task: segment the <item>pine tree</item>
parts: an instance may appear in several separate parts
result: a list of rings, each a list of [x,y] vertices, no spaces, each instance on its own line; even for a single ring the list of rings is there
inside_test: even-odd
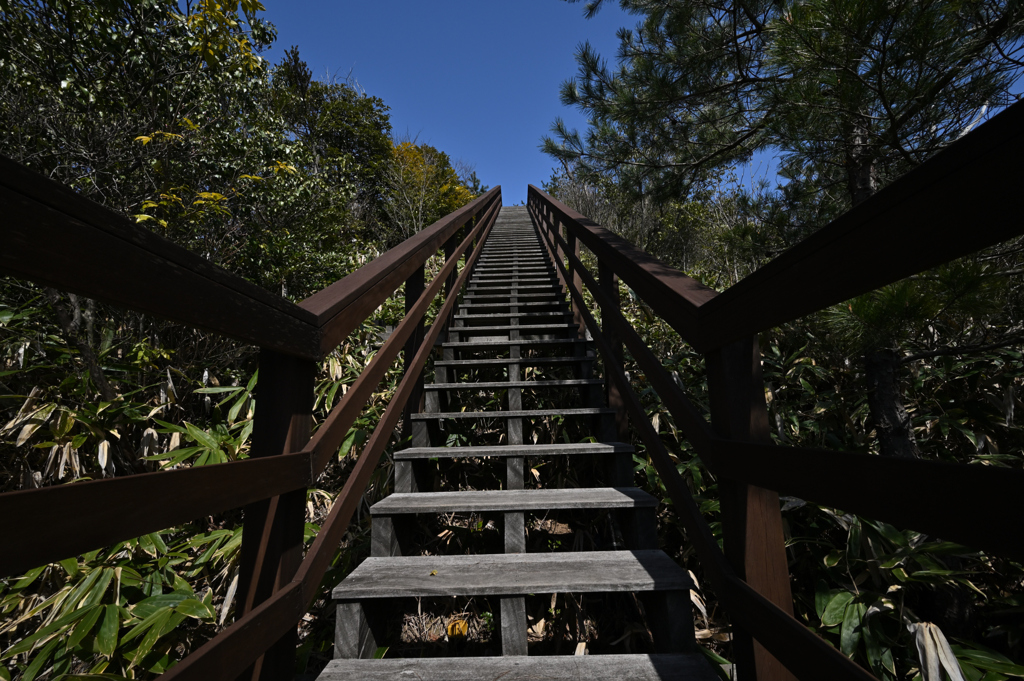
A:
[[[618,68],[610,68],[587,43],[578,50],[579,75],[562,86],[562,103],[577,107],[589,115],[589,129],[582,135],[556,119],[553,138],[544,139],[544,151],[584,175],[614,175],[619,186],[632,188],[633,195],[682,200],[714,179],[713,173],[747,158],[757,150],[775,150],[781,157],[780,175],[789,181],[779,197],[786,209],[781,230],[791,242],[816,229],[920,163],[1014,100],[1010,89],[1022,73],[1024,6],[1011,0],[926,2],[870,0],[746,1],[620,0],[621,8],[642,18],[634,30],[621,30]],[[898,385],[899,368],[905,358],[898,345],[923,318],[914,318],[898,333],[863,332],[859,335],[872,415],[881,453],[892,456],[917,456],[917,449]],[[917,296],[943,296],[932,286],[910,291]],[[587,3],[587,14],[597,13],[604,0]],[[878,303],[878,297],[861,300],[862,307]]]

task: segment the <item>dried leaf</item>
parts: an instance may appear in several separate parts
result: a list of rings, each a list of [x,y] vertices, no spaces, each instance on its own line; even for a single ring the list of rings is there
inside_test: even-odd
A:
[[[98,450],[98,462],[101,470],[106,471],[110,459],[109,450],[109,443],[106,439],[99,443]]]
[[[45,424],[55,409],[57,405],[52,403],[47,403],[35,410],[18,424],[24,424],[16,442],[16,446],[21,446],[33,435],[38,428]]]
[[[931,623],[923,622],[921,623],[908,623],[907,628],[914,637],[924,681],[943,681],[943,669],[951,681],[965,681],[958,663],[952,651],[946,638],[939,627]]]

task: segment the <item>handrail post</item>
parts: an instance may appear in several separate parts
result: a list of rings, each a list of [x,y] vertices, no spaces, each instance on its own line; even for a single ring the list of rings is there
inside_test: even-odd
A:
[[[719,480],[725,554],[738,576],[788,614],[793,615],[793,605],[778,493],[731,480],[723,475]],[[759,347],[757,337],[750,337],[709,353],[706,358],[712,425],[718,436],[739,441],[770,442]],[[795,681],[795,677],[747,632],[734,626],[734,646],[739,675],[744,681]]]
[[[405,312],[409,313],[425,290],[425,267],[421,265],[405,282]],[[417,323],[413,332],[406,343],[404,350],[404,367],[403,374],[408,372],[412,368],[413,360],[423,341],[425,334],[425,323],[422,316]],[[423,393],[423,379],[421,375],[416,384],[405,407],[405,416],[404,420],[406,436],[413,435],[411,414],[420,412],[421,406],[421,401]],[[429,443],[420,443],[420,446],[428,446]]]
[[[290,492],[245,507],[236,619],[242,617],[292,580],[302,560],[306,489]],[[259,358],[259,377],[256,389],[258,408],[254,421],[251,457],[273,456],[302,450],[310,436],[316,363],[262,348]],[[294,672],[297,633],[294,626],[238,679],[248,681],[292,678]]]
[[[423,378],[420,374],[404,406],[403,427],[403,437],[411,440],[413,446],[431,446],[430,425],[422,421],[413,421],[412,414],[419,413],[423,410]],[[395,491],[403,493],[421,491],[426,491],[422,487],[425,466],[419,461],[396,461],[394,471]],[[425,267],[420,265],[405,282],[405,305],[406,315],[410,312],[425,289]],[[413,360],[419,349],[425,336],[425,323],[421,316],[404,347],[404,362],[403,375],[413,367]],[[429,410],[439,409],[439,404],[435,401],[428,405]],[[443,323],[443,319],[436,322]]]
[[[620,390],[614,381],[605,380],[607,405],[615,411],[615,434],[618,441],[627,443],[629,422],[624,400]],[[599,274],[599,284],[602,291],[616,306],[620,305],[619,281],[613,270],[604,262],[599,260],[598,266]],[[624,362],[623,343],[616,330],[614,325],[608,321],[606,316],[602,313],[602,331],[610,344],[615,361],[621,366]]]
[[[578,328],[578,337],[582,339],[586,337],[586,328],[581,311],[576,303],[572,301],[573,319]],[[568,248],[576,258],[578,260],[580,256],[580,244],[575,234],[566,225],[565,229],[567,238]],[[572,283],[572,287],[576,290],[582,292],[582,279],[579,273],[570,258],[568,264],[568,269]]]

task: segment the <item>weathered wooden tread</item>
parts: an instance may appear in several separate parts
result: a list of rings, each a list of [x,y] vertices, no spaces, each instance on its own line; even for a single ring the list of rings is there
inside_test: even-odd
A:
[[[410,420],[459,419],[508,418],[527,418],[543,416],[582,416],[606,414],[614,414],[617,410],[610,408],[584,407],[586,408],[562,408],[527,410],[481,411],[447,412],[415,413],[409,415]]]
[[[580,362],[593,362],[596,358],[592,354],[584,357],[546,357],[524,358],[501,358],[458,360],[439,360],[434,362],[434,367],[449,367],[492,366],[515,364],[523,366],[532,366],[546,364],[562,364]]]
[[[564,292],[564,287],[557,283],[555,284],[533,284],[526,286],[510,285],[512,286],[498,286],[492,287],[472,286],[468,287],[467,291],[474,294],[481,291],[491,291],[504,293],[508,293],[512,290],[520,291],[531,290],[544,290]]]
[[[578,324],[566,323],[523,325],[503,325],[481,326],[466,327],[462,326],[453,326],[449,328],[449,332],[456,332],[461,333],[466,332],[507,331],[536,332],[553,330],[556,331],[574,331],[578,329]]]
[[[604,383],[604,379],[568,379],[564,380],[534,380],[510,381],[453,382],[425,384],[424,390],[472,390],[518,388],[551,388],[570,387],[590,385],[599,385]]]
[[[457,320],[507,319],[527,317],[531,318],[552,317],[566,317],[571,318],[573,313],[567,310],[565,311],[540,311],[509,313],[491,313],[457,314],[452,317]]]
[[[459,306],[463,308],[470,307],[478,308],[483,307],[552,307],[557,306],[561,307],[569,305],[563,300],[551,300],[542,302],[518,302],[514,303],[510,301],[501,303],[477,303],[469,302]]]
[[[565,295],[560,291],[553,289],[545,293],[516,293],[515,297],[520,299],[541,298],[551,298]],[[475,292],[467,293],[463,300],[475,300],[478,298],[511,298],[512,294],[503,291],[500,293],[483,293]]]
[[[465,446],[461,447],[413,447],[394,451],[394,460],[406,460],[440,458],[530,457],[539,457],[569,455],[591,455],[625,453],[631,453],[635,451],[632,445],[619,442],[601,443],[528,444],[524,445]]]
[[[700,653],[689,654],[520,656],[457,658],[336,659],[329,662],[317,681],[347,681],[354,678],[363,681],[714,681],[719,678],[708,660]]]
[[[503,347],[512,345],[527,346],[546,346],[555,345],[586,344],[588,341],[584,339],[574,338],[553,338],[551,339],[509,339],[453,341],[441,343],[443,348],[462,349],[466,349],[472,347]]]
[[[382,598],[453,596],[510,596],[540,593],[592,593],[688,590],[695,588],[686,571],[661,550],[624,550],[550,553],[484,554],[471,555],[370,557],[366,559],[332,591],[333,598],[347,600]]]
[[[500,263],[479,265],[478,263],[473,271],[478,272],[489,271],[538,270],[550,271],[552,268],[545,263],[540,262],[527,264],[517,262],[503,262]]]
[[[658,500],[645,492],[633,487],[611,488],[599,488],[543,489],[394,493],[372,506],[370,512],[374,515],[501,511],[538,511],[564,509],[654,508]]]

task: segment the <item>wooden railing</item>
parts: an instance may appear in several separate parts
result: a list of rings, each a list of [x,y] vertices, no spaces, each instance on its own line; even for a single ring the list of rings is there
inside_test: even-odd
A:
[[[778,495],[782,493],[926,533],[1017,560],[1024,559],[1024,471],[778,446],[770,442],[757,333],[1023,233],[1019,198],[1024,154],[1024,103],[1013,106],[720,295],[627,242],[531,186],[527,203],[570,292],[577,319],[588,327],[604,362],[611,404],[624,407],[664,483],[714,589],[733,622],[736,659],[742,678],[864,680],[875,678],[794,619]],[[623,371],[623,343],[697,453],[719,480],[724,538],[722,553]],[[621,280],[705,358],[712,423],[707,423],[620,311],[617,279]],[[596,278],[580,261],[581,243],[595,255],[599,270]],[[584,284],[601,310],[600,327],[584,302]]]
[[[457,296],[502,206],[498,187],[423,230],[369,264],[297,305],[271,294],[8,159],[0,158],[0,201],[5,217],[0,233],[0,270],[12,275],[225,335],[260,347],[258,401],[249,460],[0,494],[0,576],[16,575],[34,567],[230,509],[245,508],[240,574],[235,622],[162,676],[168,679],[284,679],[293,676],[297,624],[320,593],[321,581],[404,408],[422,387],[421,371],[437,337],[448,324]],[[310,434],[316,365],[404,283],[407,314],[311,438]],[[346,481],[312,546],[302,555],[306,491],[320,475],[401,350],[405,349],[405,373],[392,399]],[[427,287],[424,282],[424,263],[442,250],[446,264]],[[441,292],[448,294],[429,330],[424,327],[424,313]]]
[[[1011,108],[727,291],[718,294],[531,187],[528,204],[570,294],[578,324],[589,329],[604,360],[610,405],[629,415],[664,483],[716,592],[735,626],[737,664],[758,679],[873,679],[794,618],[778,499],[782,492],[1021,560],[1024,556],[1024,472],[772,445],[769,436],[756,333],[1024,232],[1016,207],[1024,148],[1024,104]],[[4,576],[200,517],[245,508],[237,621],[164,675],[170,679],[290,678],[294,657],[296,624],[309,607],[381,454],[406,405],[418,397],[423,366],[450,314],[500,207],[500,189],[493,190],[297,306],[278,298],[9,160],[0,159],[0,204],[4,209],[0,269],[10,274],[229,336],[261,347],[257,414],[250,458],[245,461],[0,494],[0,573]],[[404,282],[407,315],[312,437],[310,433],[315,365]],[[646,414],[622,367],[625,346],[696,451],[719,479],[726,550],[722,553]],[[314,483],[402,349],[406,372],[308,552],[303,555],[304,490]],[[619,311],[617,279],[622,279],[706,359],[711,415],[709,425]],[[442,249],[447,260],[439,275],[425,286],[424,263]],[[447,296],[430,331],[424,328],[424,313],[444,288]],[[579,260],[582,244],[598,258],[596,277]],[[584,285],[602,310],[600,326],[584,302]]]

